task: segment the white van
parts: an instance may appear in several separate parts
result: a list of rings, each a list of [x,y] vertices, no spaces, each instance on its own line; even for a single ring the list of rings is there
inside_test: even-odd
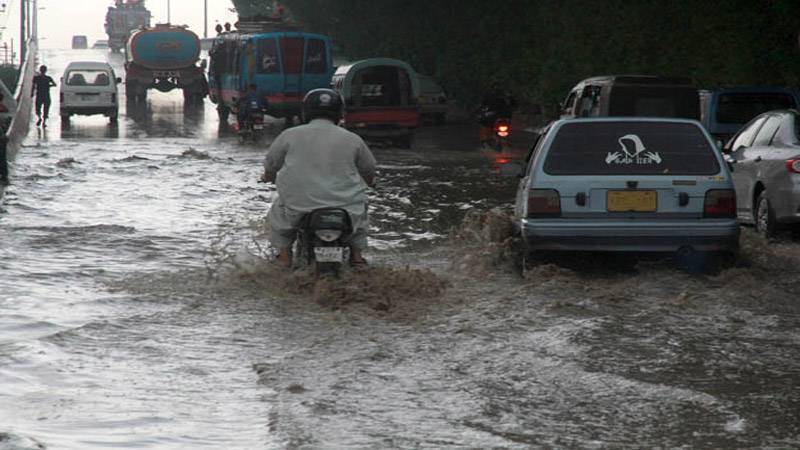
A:
[[[62,122],[68,123],[72,115],[94,115],[101,114],[109,117],[111,123],[116,123],[118,115],[118,85],[122,80],[116,77],[113,68],[106,62],[74,62],[69,64],[61,79],[60,88],[60,111]]]

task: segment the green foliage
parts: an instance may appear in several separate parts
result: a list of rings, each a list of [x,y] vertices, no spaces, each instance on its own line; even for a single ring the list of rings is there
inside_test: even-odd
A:
[[[435,75],[453,96],[468,104],[474,103],[495,82],[507,87],[523,99],[551,107],[563,98],[572,85],[589,76],[626,73],[689,76],[700,87],[743,84],[767,84],[796,86],[800,80],[797,18],[800,12],[800,2],[793,0],[754,2],[750,0],[679,0],[671,2],[660,0],[509,0],[499,3],[482,0],[286,0],[286,4],[308,29],[332,35],[339,49],[349,58],[384,56],[406,60],[421,72]]]
[[[11,93],[14,93],[15,91],[18,79],[18,70],[15,66],[11,65],[0,65],[0,79],[5,85]]]

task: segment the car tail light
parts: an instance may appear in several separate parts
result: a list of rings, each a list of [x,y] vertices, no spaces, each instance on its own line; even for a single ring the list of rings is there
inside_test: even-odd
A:
[[[710,190],[706,192],[704,207],[704,217],[709,218],[736,218],[737,209],[736,206],[736,196],[734,190],[726,190],[721,189],[717,190]]]
[[[550,217],[558,217],[561,215],[560,198],[558,191],[550,189],[533,189],[528,192],[527,211],[527,216],[531,218]]]
[[[792,159],[786,161],[786,167],[788,171],[795,173],[800,173],[800,159]]]

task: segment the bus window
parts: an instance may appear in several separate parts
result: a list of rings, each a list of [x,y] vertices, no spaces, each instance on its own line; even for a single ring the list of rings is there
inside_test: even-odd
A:
[[[327,65],[328,67],[326,47],[325,41],[318,39],[308,39],[307,52],[305,64],[305,72],[313,74],[323,74],[327,72]]]
[[[273,74],[281,72],[278,62],[278,49],[276,39],[262,39],[258,41],[258,73],[265,74]]]
[[[282,63],[285,74],[298,74],[302,72],[304,45],[306,41],[302,38],[289,38],[285,37],[280,40],[282,59]]]

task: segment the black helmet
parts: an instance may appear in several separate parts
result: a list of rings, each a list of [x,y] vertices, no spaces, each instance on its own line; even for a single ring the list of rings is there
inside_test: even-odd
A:
[[[329,89],[315,89],[307,93],[303,100],[302,109],[303,121],[307,123],[316,118],[326,118],[338,123],[342,117],[344,106],[344,102],[340,94],[333,90]]]

